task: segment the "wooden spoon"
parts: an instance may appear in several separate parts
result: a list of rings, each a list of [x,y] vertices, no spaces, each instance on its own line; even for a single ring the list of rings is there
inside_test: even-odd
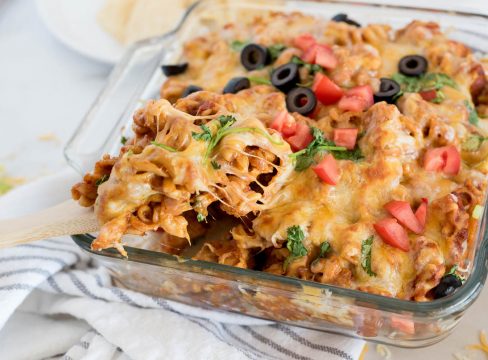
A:
[[[0,220],[0,248],[9,247],[38,240],[65,235],[70,235],[79,234],[97,231],[100,227],[96,219],[93,208],[83,208],[71,199],[60,204],[43,210],[36,213],[27,215],[19,218]]]

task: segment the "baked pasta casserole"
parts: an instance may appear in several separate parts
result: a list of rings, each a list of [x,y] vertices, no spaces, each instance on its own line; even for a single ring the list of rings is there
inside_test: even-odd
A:
[[[246,21],[228,24],[222,30],[192,39],[185,44],[181,63],[161,66],[167,78],[161,86],[159,99],[150,100],[133,115],[132,138],[124,138],[118,156],[105,155],[71,192],[81,206],[93,207],[102,228],[91,247],[96,250],[114,247],[124,254],[123,235],[155,232],[163,252],[180,255],[198,244],[192,258],[304,279],[401,299],[426,301],[449,295],[461,285],[473,253],[486,195],[488,164],[487,130],[488,92],[484,62],[466,46],[445,36],[436,23],[414,21],[398,31],[380,23],[362,26],[342,13],[329,20],[296,13],[267,13]],[[204,236],[225,224],[232,224],[218,236]]]

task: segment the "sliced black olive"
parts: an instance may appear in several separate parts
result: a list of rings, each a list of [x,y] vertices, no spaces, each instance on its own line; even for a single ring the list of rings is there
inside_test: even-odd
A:
[[[299,69],[298,65],[294,63],[287,63],[276,68],[271,74],[271,84],[283,92],[286,93],[296,87],[296,84],[300,82]]]
[[[307,115],[315,109],[317,102],[315,95],[311,89],[302,87],[296,87],[287,94],[286,98],[286,102],[287,108],[289,112],[297,112],[302,115]]]
[[[172,76],[177,75],[183,73],[187,70],[188,66],[187,62],[179,64],[163,65],[161,66],[162,72],[163,72],[165,76]]]
[[[405,75],[410,76],[417,76],[421,75],[427,71],[428,63],[426,58],[422,56],[418,55],[409,55],[404,57],[399,61],[398,68],[399,72]]]
[[[451,294],[458,288],[462,286],[462,282],[460,278],[453,274],[448,274],[442,278],[438,285],[432,289],[432,292],[434,299],[438,299],[447,296]]]
[[[395,96],[399,93],[401,89],[399,84],[395,81],[391,79],[387,78],[380,78],[380,87],[378,92],[374,94],[374,103],[384,101],[393,105]]]
[[[267,48],[263,46],[256,44],[252,43],[247,45],[242,49],[241,53],[241,57],[240,57],[242,65],[248,70],[253,70],[261,68],[271,62],[271,57]]]
[[[223,90],[223,94],[232,93],[234,94],[240,91],[245,89],[250,88],[250,82],[248,78],[246,77],[236,77],[229,80],[229,81],[225,86]]]
[[[189,85],[183,92],[181,96],[182,98],[186,97],[191,94],[195,92],[201,91],[204,89],[200,87],[195,85]]]
[[[350,25],[358,27],[361,27],[361,25],[357,22],[349,18],[348,19],[348,15],[344,13],[340,13],[336,15],[330,19],[335,22],[344,22]]]

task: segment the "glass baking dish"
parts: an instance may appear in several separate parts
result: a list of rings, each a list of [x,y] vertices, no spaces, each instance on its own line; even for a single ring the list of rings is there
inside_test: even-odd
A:
[[[435,301],[419,303],[376,295],[329,285],[202,261],[189,260],[151,250],[127,247],[128,259],[124,259],[116,250],[90,251],[93,235],[77,235],[72,238],[82,248],[108,268],[117,284],[138,291],[201,307],[241,313],[259,318],[273,320],[304,327],[333,332],[406,347],[418,347],[430,345],[447,336],[459,321],[463,314],[479,295],[487,275],[487,236],[485,229],[486,211],[479,225],[478,239],[467,267],[472,272],[462,287],[452,295]],[[203,0],[192,6],[174,31],[163,36],[141,42],[132,47],[112,73],[106,87],[99,96],[66,147],[65,154],[69,164],[82,173],[90,171],[94,163],[105,153],[118,154],[121,136],[130,136],[130,124],[133,112],[139,107],[142,100],[158,97],[160,86],[165,79],[160,70],[160,64],[176,61],[181,54],[182,43],[189,38],[217,29],[226,22],[239,21],[243,17],[266,11],[298,11],[328,18],[343,11],[359,22],[368,23],[374,13],[374,22],[390,24],[394,29],[403,26],[413,19],[437,21],[451,38],[465,43],[477,52],[488,53],[488,38],[485,34],[488,16],[449,11],[334,1],[259,1]]]

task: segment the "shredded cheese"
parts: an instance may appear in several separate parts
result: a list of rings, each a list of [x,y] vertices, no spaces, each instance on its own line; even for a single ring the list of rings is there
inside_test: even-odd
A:
[[[365,356],[369,349],[368,346],[368,344],[365,344],[362,350],[358,359],[359,360],[364,360]]]
[[[483,352],[488,355],[488,341],[486,337],[486,333],[483,329],[482,331],[481,329],[479,337],[480,339],[480,343],[478,344],[467,345],[466,348],[467,349],[478,350],[484,351]]]

